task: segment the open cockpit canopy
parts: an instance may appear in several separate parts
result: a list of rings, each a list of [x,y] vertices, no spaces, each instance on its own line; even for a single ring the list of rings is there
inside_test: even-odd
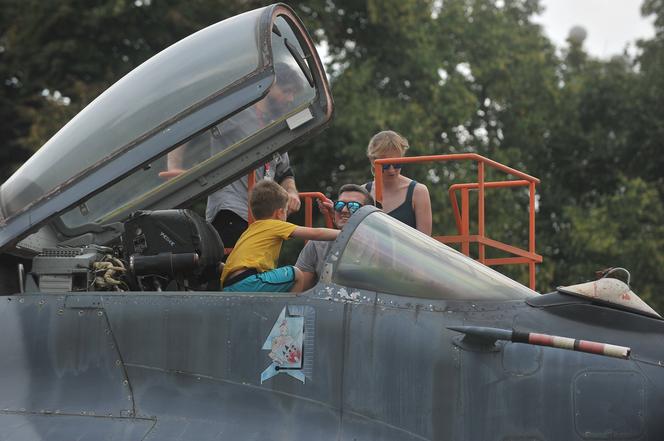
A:
[[[333,104],[322,65],[309,36],[291,9],[284,5],[274,5],[235,16],[199,31],[159,53],[135,69],[99,96],[56,134],[0,188],[0,247],[5,247],[32,232],[49,220],[62,237],[71,237],[98,228],[102,224],[123,219],[135,210],[169,208],[183,205],[196,196],[210,192],[237,177],[278,151],[283,151],[298,140],[322,128],[331,119]]]
[[[409,227],[372,207],[364,207],[353,216],[345,228],[354,229],[346,241],[342,241],[338,259],[332,254],[335,264],[332,281],[343,286],[403,296],[439,300],[518,300],[538,296],[536,292],[462,254],[415,229]]]

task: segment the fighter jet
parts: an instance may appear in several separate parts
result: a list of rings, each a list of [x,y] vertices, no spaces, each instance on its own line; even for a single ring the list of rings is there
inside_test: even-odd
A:
[[[310,36],[292,9],[280,3],[221,21],[169,47],[121,79],[68,123],[0,188],[0,439],[5,440],[340,440],[660,440],[664,434],[664,321],[629,288],[625,270],[616,270],[602,278],[541,295],[368,206],[356,211],[329,250],[317,285],[302,294],[225,293],[213,289],[223,246],[216,231],[193,211],[183,208],[323,129],[331,121],[334,105],[323,67]]]

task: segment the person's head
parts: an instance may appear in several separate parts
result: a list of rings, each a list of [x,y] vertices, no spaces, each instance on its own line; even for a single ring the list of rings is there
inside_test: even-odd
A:
[[[270,119],[273,119],[288,112],[297,95],[302,91],[304,78],[292,67],[283,62],[278,62],[274,64],[275,76],[275,82],[265,99],[259,102],[262,111],[269,115]]]
[[[408,140],[396,132],[387,130],[389,131],[382,131],[373,136],[369,142],[367,149],[367,156],[371,162],[372,170],[373,170],[375,159],[396,158],[405,156],[406,151],[409,147]],[[396,176],[400,174],[400,163],[393,165],[383,165],[383,172],[385,176]]]
[[[272,180],[265,179],[257,183],[252,189],[250,197],[250,206],[252,214],[256,220],[269,219],[276,219],[285,220],[287,216],[288,194],[281,186]]]
[[[372,197],[364,187],[353,184],[345,184],[339,189],[337,201],[334,204],[334,222],[336,227],[340,229],[345,225],[352,214],[360,207],[366,205],[373,205],[374,201]]]

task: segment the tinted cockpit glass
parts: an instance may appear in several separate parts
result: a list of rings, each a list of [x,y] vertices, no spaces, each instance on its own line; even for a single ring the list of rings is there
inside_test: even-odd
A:
[[[103,159],[130,145],[142,136],[259,68],[260,53],[257,35],[259,19],[263,11],[259,9],[228,19],[197,32],[160,53],[143,64],[115,84],[84,109],[52,138],[1,187],[3,208],[8,217]]]
[[[537,293],[416,230],[397,221],[383,213],[377,212],[369,215],[361,222],[353,233],[342,254],[334,275],[334,281],[340,285],[419,298],[451,300],[493,300],[522,299],[537,295]]]
[[[272,33],[272,45],[275,75],[275,81],[265,98],[189,140],[170,152],[156,159],[148,166],[138,170],[117,183],[61,216],[62,221],[70,229],[89,223],[102,221],[116,211],[142,199],[167,186],[174,185],[188,173],[203,164],[222,156],[228,149],[238,145],[254,135],[306,107],[316,98],[316,91],[310,84],[291,51],[286,47],[285,40],[302,55],[302,50],[289,26],[283,18],[278,17],[275,22],[277,30]]]

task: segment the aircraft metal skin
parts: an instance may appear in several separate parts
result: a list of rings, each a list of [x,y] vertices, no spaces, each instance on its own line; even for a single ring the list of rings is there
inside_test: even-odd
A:
[[[664,435],[664,321],[655,312],[577,295],[578,286],[541,296],[387,216],[374,207],[363,207],[353,215],[329,250],[319,283],[304,294],[224,293],[199,286],[200,274],[169,273],[143,274],[128,271],[122,283],[104,270],[136,256],[122,255],[128,244],[143,246],[138,229],[125,221],[135,210],[150,210],[162,220],[186,218],[180,207],[236,179],[269,158],[320,131],[331,121],[334,106],[321,61],[302,23],[286,5],[273,5],[220,23],[166,51],[110,89],[37,153],[32,164],[48,164],[46,175],[24,166],[0,190],[0,441],[83,441],[332,440],[447,440],[462,441],[661,440]],[[279,60],[291,63],[304,87],[299,101],[224,150],[214,151],[206,143],[198,160],[180,176],[164,179],[170,153],[181,148],[196,149],[196,140],[209,141],[219,127],[266,101],[279,79],[276,73]],[[151,124],[133,127],[134,117],[125,121],[138,135],[118,138],[114,132],[96,140],[110,151],[86,150],[87,140],[78,138],[77,122],[90,118],[103,128],[132,133],[106,120],[115,114],[101,111],[108,102],[124,103]],[[131,108],[141,97],[126,100],[128,90],[140,95],[152,73],[165,71],[173,87],[157,88],[190,100],[168,100],[164,120],[152,116],[165,96],[154,96],[145,108]],[[201,97],[189,93],[190,65],[177,62],[180,54],[196,54],[206,84],[193,84]],[[519,342],[529,332],[571,338],[563,349]],[[216,243],[212,240],[180,254],[206,261]],[[60,168],[77,159],[71,145],[90,155],[66,176]],[[594,343],[622,346],[607,356],[572,350],[603,347]],[[224,66],[216,51],[236,54],[239,65],[255,58],[255,64]],[[159,251],[135,255],[148,260],[170,255]],[[64,152],[70,154],[70,161],[48,162]],[[101,286],[95,279],[105,275],[109,278]],[[120,115],[133,113],[111,106]],[[217,89],[219,78],[229,83]]]
[[[0,436],[13,440],[64,440],[83,435],[83,439],[164,440],[271,439],[366,439],[421,440],[532,439],[537,440],[626,439],[655,440],[663,432],[664,385],[661,362],[664,356],[661,340],[664,324],[658,320],[609,309],[555,293],[542,296],[551,305],[534,307],[522,301],[496,302],[406,302],[399,296],[360,291],[356,302],[342,299],[339,286],[325,285],[302,297],[288,295],[203,293],[40,295],[11,296],[2,300],[0,330],[0,391]],[[309,311],[313,317],[314,351],[303,355],[313,365],[311,377],[302,382],[280,374],[260,385],[260,374],[270,361],[261,344],[285,306]],[[490,345],[466,344],[449,326],[493,325],[631,346],[634,355],[628,360],[515,343]]]
[[[81,439],[154,440],[282,439],[467,440],[512,440],[657,439],[664,430],[663,320],[593,303],[589,300],[555,292],[522,300],[446,301],[361,290],[323,281],[304,295],[207,292],[25,294],[5,297],[0,304],[0,440],[69,440],[74,434]],[[526,344],[468,338],[449,328],[474,326],[550,334],[629,347],[632,353],[625,359]],[[303,317],[302,380],[280,373],[262,382],[261,375],[272,361],[264,347],[267,338],[283,316]],[[327,257],[333,265],[359,225],[378,210],[366,206],[352,217]]]

